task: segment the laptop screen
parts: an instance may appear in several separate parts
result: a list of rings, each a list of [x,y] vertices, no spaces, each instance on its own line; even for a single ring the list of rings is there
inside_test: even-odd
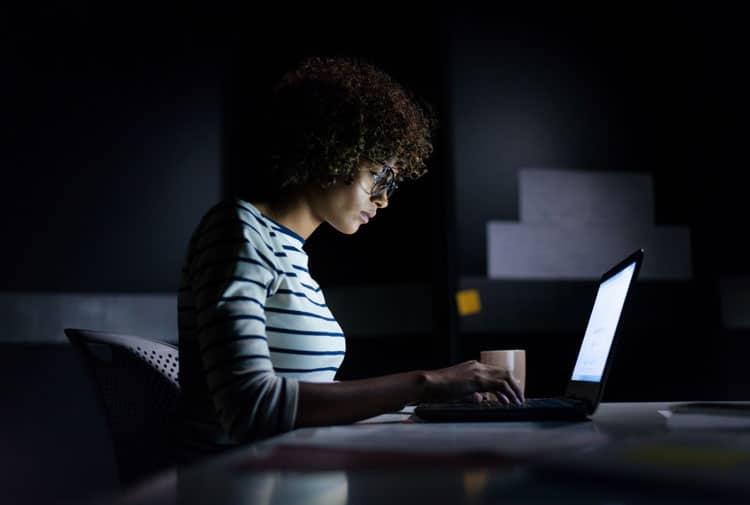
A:
[[[599,285],[593,308],[573,372],[572,381],[600,382],[606,363],[628,290],[637,262],[631,262],[620,271]]]

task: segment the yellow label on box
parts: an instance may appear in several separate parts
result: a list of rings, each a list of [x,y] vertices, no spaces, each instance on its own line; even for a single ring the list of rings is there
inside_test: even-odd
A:
[[[480,313],[481,309],[481,305],[479,291],[475,289],[458,291],[456,295],[457,308],[459,315],[464,316]]]

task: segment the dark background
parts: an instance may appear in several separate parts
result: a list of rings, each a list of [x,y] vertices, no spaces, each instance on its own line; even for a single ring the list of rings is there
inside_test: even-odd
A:
[[[372,5],[363,12],[249,11],[226,4],[97,4],[79,1],[31,8],[6,7],[0,16],[2,95],[0,214],[3,220],[1,293],[11,296],[32,293],[175,293],[186,240],[204,211],[259,168],[254,163],[266,96],[276,79],[300,57],[311,54],[350,54],[369,58],[436,106],[443,121],[428,175],[399,189],[385,212],[354,236],[339,235],[325,225],[306,242],[312,273],[324,288],[344,294],[360,286],[379,292],[406,282],[426,287],[432,312],[423,325],[433,330],[349,337],[341,379],[442,365],[477,356],[480,349],[523,347],[529,351],[528,395],[560,394],[583,333],[552,324],[547,331],[502,330],[463,331],[452,298],[461,277],[486,275],[484,224],[487,219],[518,220],[517,169],[531,165],[606,171],[650,172],[654,178],[656,223],[691,227],[694,278],[686,282],[645,282],[629,311],[605,401],[748,399],[748,379],[743,372],[749,331],[722,325],[721,279],[748,275],[745,197],[747,81],[744,71],[746,42],[738,12],[718,3],[600,6],[545,3],[490,11],[439,8],[410,12]],[[66,502],[112,490],[116,484],[105,433],[78,362],[66,343],[2,343],[0,368],[6,389],[2,472],[9,497],[29,504],[45,494]],[[566,288],[551,282],[535,302],[552,303]],[[386,316],[375,307],[356,313],[358,326]],[[594,284],[581,284],[581,305],[588,306]],[[392,302],[408,306],[415,301],[396,289]]]

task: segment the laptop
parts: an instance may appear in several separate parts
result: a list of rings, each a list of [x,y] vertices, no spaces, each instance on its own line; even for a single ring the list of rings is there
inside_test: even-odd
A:
[[[585,420],[594,414],[602,397],[609,370],[611,366],[621,314],[640,270],[644,253],[643,248],[634,252],[604,273],[600,278],[593,306],[565,394],[561,397],[528,399],[521,405],[505,405],[499,402],[465,403],[423,403],[416,406],[413,414],[428,421],[521,421],[558,420]]]

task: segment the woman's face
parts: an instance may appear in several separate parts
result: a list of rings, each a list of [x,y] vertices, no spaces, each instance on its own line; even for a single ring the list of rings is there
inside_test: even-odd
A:
[[[326,189],[317,191],[313,195],[311,200],[316,217],[322,221],[326,222],[339,232],[347,234],[354,234],[360,227],[376,216],[377,210],[388,206],[388,196],[384,193],[377,196],[369,195],[375,182],[375,177],[382,169],[382,165],[369,161],[363,161],[352,183],[348,185],[341,181]],[[390,160],[388,164],[393,167],[396,160]]]

